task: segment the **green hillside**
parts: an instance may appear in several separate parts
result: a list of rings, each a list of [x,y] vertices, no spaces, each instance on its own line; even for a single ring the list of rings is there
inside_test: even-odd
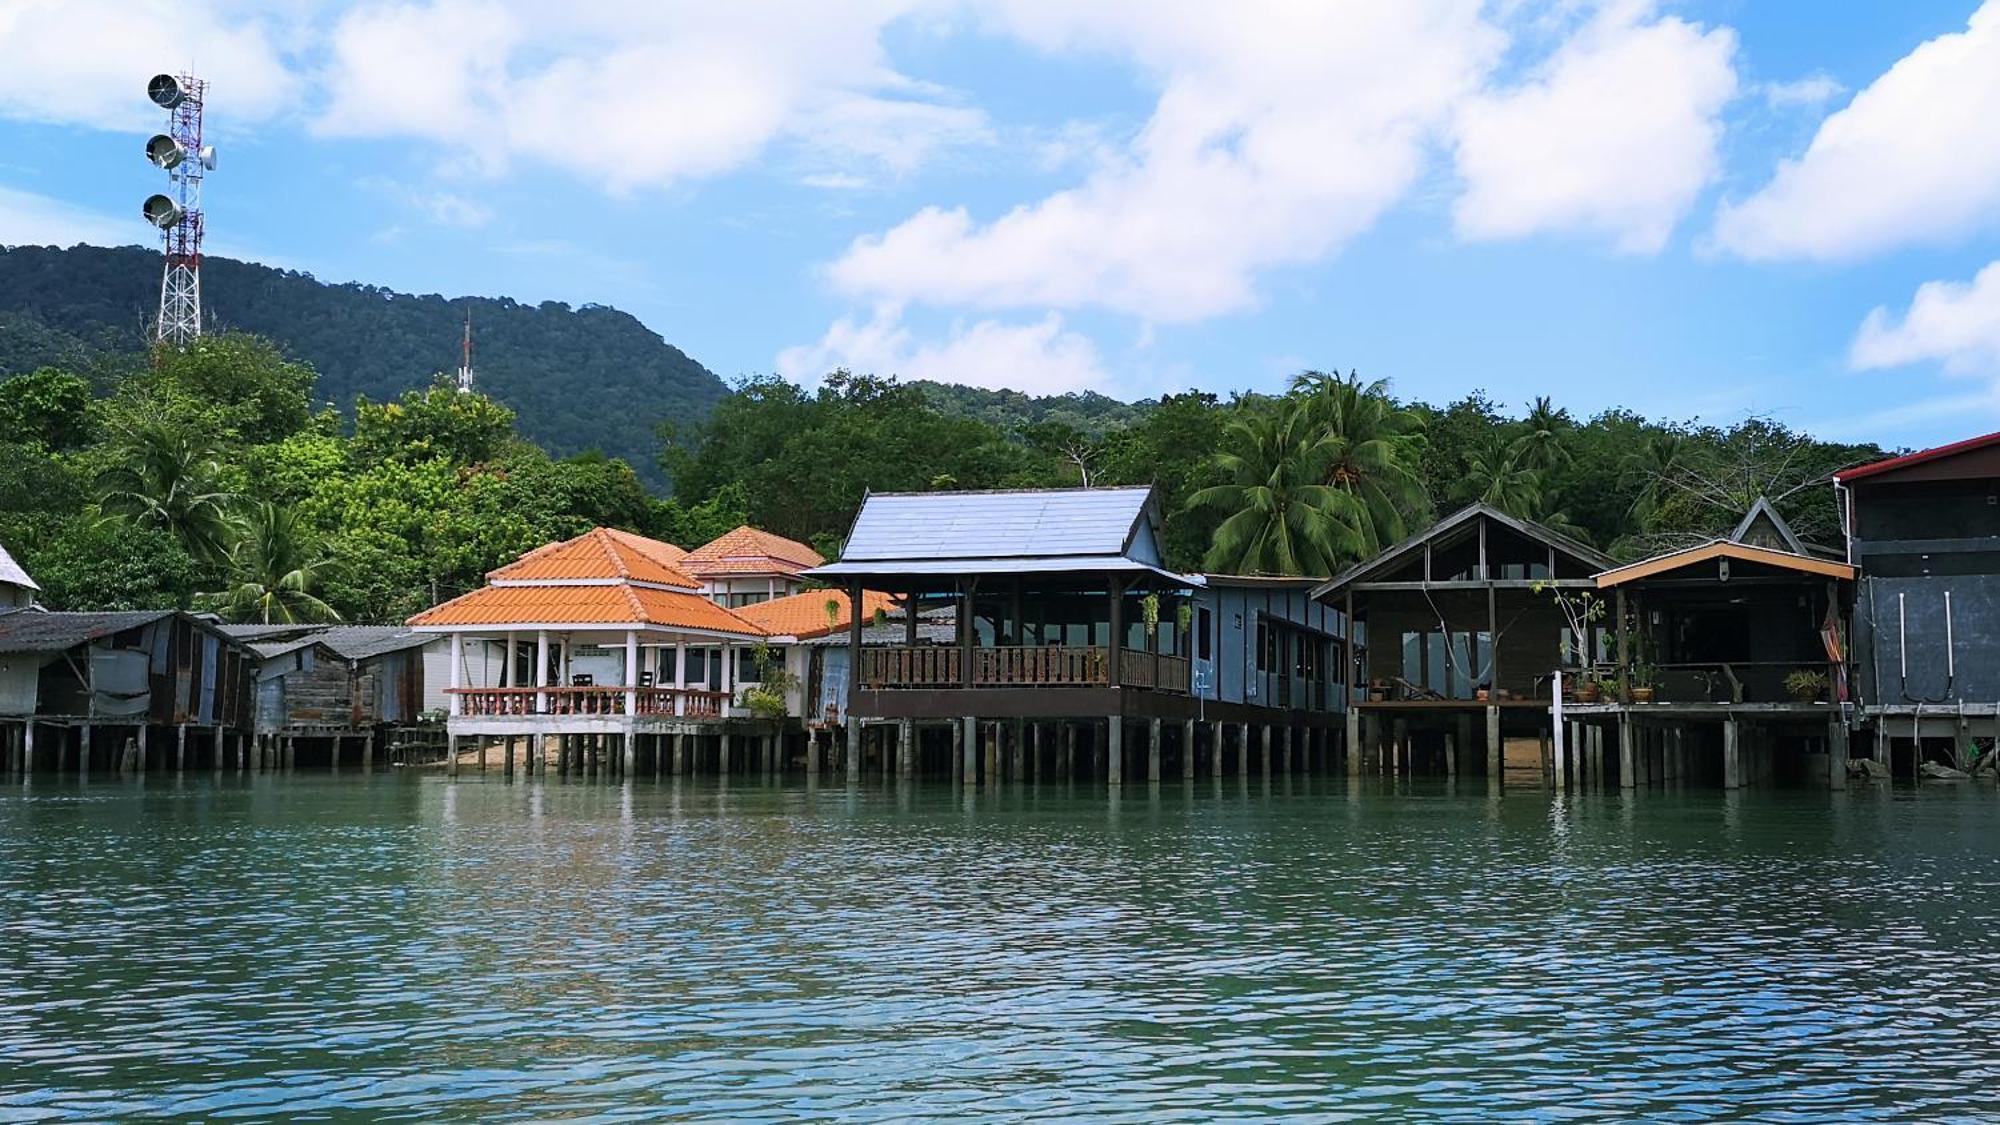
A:
[[[505,298],[418,296],[360,284],[326,284],[307,274],[210,256],[203,264],[204,305],[216,328],[245,330],[272,340],[320,373],[314,396],[351,412],[355,396],[386,400],[457,367],[463,319],[469,309],[475,324],[477,377],[481,388],[517,412],[522,433],[560,456],[596,448],[627,461],[658,486],[656,425],[664,419],[703,418],[727,390],[715,375],[625,312],[603,306],[527,305]],[[108,373],[137,360],[158,298],[159,257],[146,249],[0,247],[0,378],[45,366]]]

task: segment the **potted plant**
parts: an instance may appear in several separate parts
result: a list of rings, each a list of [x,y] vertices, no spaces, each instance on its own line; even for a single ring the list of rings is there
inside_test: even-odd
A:
[[[1630,676],[1630,699],[1634,704],[1651,704],[1655,700],[1654,669],[1648,664],[1642,661],[1633,666]]]
[[[1599,682],[1591,673],[1579,671],[1575,683],[1574,694],[1576,702],[1583,704],[1594,704],[1600,701],[1602,688]]]
[[[1783,682],[1784,689],[1798,702],[1806,703],[1819,701],[1829,686],[1828,676],[1822,671],[1809,668],[1799,668],[1787,674]]]
[[[1622,682],[1617,676],[1607,675],[1599,675],[1596,682],[1601,698],[1607,701],[1619,701],[1622,697]]]

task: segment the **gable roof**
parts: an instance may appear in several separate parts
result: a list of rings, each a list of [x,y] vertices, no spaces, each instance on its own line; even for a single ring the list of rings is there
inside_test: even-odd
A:
[[[488,573],[489,580],[498,583],[524,582],[625,580],[697,590],[701,583],[676,565],[687,554],[673,545],[609,528],[597,527],[579,536],[531,550],[513,562]]]
[[[1748,543],[1746,537],[1752,532],[1760,518],[1766,521],[1790,553],[1802,555],[1808,554],[1807,548],[1783,518],[1764,496],[1759,496],[1752,506],[1728,537],[1733,542]]]
[[[1094,489],[1014,490],[872,494],[863,502],[839,560],[809,572],[812,577],[865,578],[872,575],[944,576],[989,573],[1044,573],[1126,571],[1152,572],[1184,585],[1200,581],[1165,570],[1157,563],[1158,508],[1151,486]]]
[[[687,573],[700,577],[735,575],[795,575],[808,568],[822,564],[826,560],[811,546],[746,525],[732,530],[686,554],[678,566]]]
[[[852,620],[851,601],[846,591],[819,589],[744,606],[735,610],[737,615],[774,636],[788,636],[803,639],[838,632],[847,628]],[[878,609],[886,613],[898,608],[895,599],[887,593],[863,590],[863,620],[873,617]],[[829,623],[827,607],[830,602],[838,604],[834,619]]]
[[[1725,558],[1843,580],[1853,580],[1857,573],[1856,568],[1848,564],[1726,540],[1717,540],[1605,571],[1595,576],[1599,589],[1610,588],[1709,561]]]
[[[1426,544],[1445,538],[1463,526],[1481,519],[1487,519],[1528,538],[1545,544],[1592,571],[1602,570],[1613,565],[1610,557],[1568,536],[1531,521],[1514,517],[1484,503],[1473,503],[1371,558],[1356,564],[1315,589],[1312,596],[1319,598],[1358,581],[1363,581],[1405,562]]]
[[[11,584],[38,591],[40,587],[28,573],[11,555],[6,549],[4,544],[0,544],[0,583]]]
[[[1951,458],[2000,445],[2000,432],[1995,432],[1924,450],[1886,459],[1838,471],[1832,475],[1836,481],[1844,484]]]

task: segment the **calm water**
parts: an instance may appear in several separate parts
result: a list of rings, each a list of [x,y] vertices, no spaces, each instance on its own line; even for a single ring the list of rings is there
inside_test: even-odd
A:
[[[1389,790],[1337,781],[1134,786],[1115,804],[1090,787],[965,797],[950,787],[536,784],[349,776],[36,783],[0,797],[0,1119],[273,1116],[551,1118],[1102,1117],[1149,1121],[1244,1116],[1964,1118],[2000,1111],[2000,805],[1990,787],[1814,794],[1588,796],[1559,805],[1543,794]]]

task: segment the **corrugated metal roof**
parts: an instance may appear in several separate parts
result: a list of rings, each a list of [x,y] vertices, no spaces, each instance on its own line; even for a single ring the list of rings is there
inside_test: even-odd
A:
[[[34,609],[21,609],[0,613],[0,652],[59,652],[93,640],[143,626],[176,615],[172,610],[107,612],[53,612]]]
[[[1148,487],[1125,488],[878,494],[869,496],[858,516],[838,564],[955,560],[994,560],[1116,556],[1124,554],[1135,526],[1146,516],[1153,491]]]
[[[0,545],[0,583],[7,583],[39,591],[40,587],[19,563],[13,558],[4,545]]]
[[[840,561],[808,572],[809,576],[817,578],[859,578],[865,581],[874,577],[1020,574],[1085,573],[1149,573],[1163,577],[1179,585],[1198,586],[1203,584],[1199,576],[1177,574],[1121,555],[1037,558],[979,558],[869,562]]]
[[[921,616],[918,626],[918,644],[949,646],[958,641],[956,619],[947,612],[941,617],[927,612]],[[904,644],[907,640],[907,626],[900,617],[884,624],[865,626],[862,631],[863,646],[887,646]],[[850,636],[844,631],[835,631],[818,637],[801,640],[804,645],[815,647],[827,647],[851,644]]]

